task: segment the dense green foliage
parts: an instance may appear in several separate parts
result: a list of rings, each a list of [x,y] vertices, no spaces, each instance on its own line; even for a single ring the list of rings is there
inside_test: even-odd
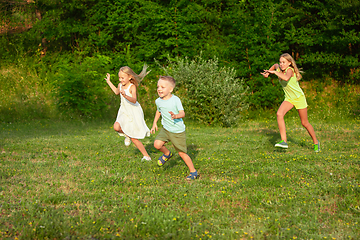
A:
[[[258,108],[274,108],[283,100],[283,94],[275,79],[263,79],[259,72],[277,62],[280,53],[289,52],[305,72],[304,81],[331,77],[342,83],[360,84],[359,58],[360,54],[360,32],[359,1],[345,0],[328,0],[324,1],[312,0],[301,1],[283,0],[276,1],[262,0],[249,1],[245,0],[206,1],[202,0],[136,0],[132,1],[120,0],[38,0],[28,3],[22,0],[14,0],[10,2],[4,1],[0,2],[1,20],[5,25],[1,32],[0,41],[2,47],[0,51],[1,65],[11,64],[25,58],[30,58],[35,62],[43,62],[53,66],[57,55],[72,55],[75,59],[99,55],[108,56],[112,63],[108,68],[114,71],[124,65],[134,66],[141,65],[145,62],[155,68],[154,58],[165,64],[167,56],[193,59],[201,52],[204,59],[218,57],[220,66],[235,68],[238,79],[243,79],[250,88],[251,95],[249,99],[251,106]],[[19,26],[29,30],[18,32]]]
[[[77,62],[68,62],[64,61],[60,66],[58,72],[55,77],[55,89],[54,94],[57,100],[56,104],[61,111],[67,113],[74,114],[82,116],[91,117],[95,116],[102,112],[106,107],[106,94],[103,87],[105,82],[101,80],[110,62],[109,58],[100,55],[92,58],[85,58],[81,63]]]
[[[217,58],[208,60],[204,60],[200,55],[194,60],[176,58],[173,62],[170,58],[167,66],[163,68],[165,75],[172,76],[176,79],[178,92],[183,100],[184,107],[191,118],[210,125],[214,123],[227,127],[235,125],[239,123],[241,112],[247,109],[248,105],[246,101],[248,87],[244,84],[244,80],[236,79],[236,72],[233,68],[219,67]]]

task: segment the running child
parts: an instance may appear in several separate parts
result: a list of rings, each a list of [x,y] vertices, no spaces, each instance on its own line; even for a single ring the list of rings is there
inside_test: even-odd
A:
[[[281,141],[275,145],[275,147],[288,148],[285,123],[284,118],[285,114],[289,111],[294,107],[298,110],[299,116],[301,120],[302,125],[306,128],[313,141],[314,145],[314,152],[320,152],[320,143],[317,139],[313,128],[311,124],[309,123],[307,113],[307,104],[306,99],[304,93],[300,87],[298,82],[302,77],[300,72],[292,56],[287,53],[285,53],[280,56],[279,64],[275,64],[268,69],[261,73],[266,79],[270,74],[275,74],[279,79],[280,84],[283,88],[285,95],[285,99],[279,108],[277,112],[277,120],[281,138]]]
[[[105,79],[108,84],[114,93],[121,96],[121,103],[114,126],[114,130],[119,133],[120,136],[124,136],[125,138],[124,142],[126,146],[130,146],[131,140],[143,155],[142,160],[150,161],[151,159],[144,146],[139,139],[143,139],[147,136],[150,136],[150,131],[146,124],[144,120],[144,115],[141,106],[137,101],[137,88],[144,77],[148,74],[146,65],[144,65],[143,69],[138,76],[130,67],[126,66],[120,68],[118,75],[120,82],[116,88],[110,80],[110,75],[108,72]]]
[[[159,98],[155,101],[157,108],[152,128],[151,129],[151,133],[155,133],[156,130],[158,130],[157,123],[161,115],[162,118],[161,122],[163,127],[155,138],[154,147],[164,154],[158,159],[158,165],[162,166],[174,155],[165,147],[165,143],[171,141],[174,147],[189,169],[190,175],[185,179],[189,180],[193,180],[199,177],[196,169],[195,169],[191,159],[187,153],[185,126],[182,118],[186,116],[180,99],[172,93],[176,83],[173,77],[167,76],[160,76],[157,86],[157,90]]]

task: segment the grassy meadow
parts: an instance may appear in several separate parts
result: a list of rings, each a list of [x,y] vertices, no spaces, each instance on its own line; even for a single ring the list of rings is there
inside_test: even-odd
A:
[[[210,127],[187,121],[187,142],[189,153],[201,178],[191,182],[185,180],[189,170],[177,154],[162,167],[157,167],[156,160],[161,154],[152,146],[154,135],[142,141],[153,159],[149,162],[141,162],[141,153],[132,145],[126,148],[121,137],[112,130],[112,121],[61,121],[43,120],[0,124],[1,165],[0,170],[0,239],[357,239],[360,235],[360,128],[359,119],[326,121],[309,113],[310,119],[321,142],[322,153],[314,153],[311,140],[294,110],[286,118],[288,132],[289,150],[278,150],[272,146],[280,139],[274,114],[263,120],[245,120],[236,128]]]
[[[280,140],[274,110],[246,112],[238,127],[228,128],[201,125],[186,118],[188,151],[201,178],[187,183],[188,169],[177,154],[162,167],[158,167],[156,161],[161,154],[153,147],[154,135],[142,140],[153,160],[149,162],[141,162],[142,154],[133,146],[125,147],[123,141],[112,129],[119,101],[118,97],[109,104],[109,111],[113,115],[105,120],[73,120],[69,117],[60,116],[51,93],[55,85],[49,84],[50,72],[45,77],[20,65],[15,67],[1,68],[0,73],[0,239],[358,239],[360,234],[360,151],[359,86],[341,85],[331,80],[301,82],[309,104],[309,118],[321,143],[322,153],[314,153],[311,140],[301,123],[295,110],[290,111],[286,116],[289,150],[274,149],[274,144]],[[140,99],[149,127],[155,114],[153,101],[156,94],[141,88]],[[104,84],[110,95],[110,89]]]

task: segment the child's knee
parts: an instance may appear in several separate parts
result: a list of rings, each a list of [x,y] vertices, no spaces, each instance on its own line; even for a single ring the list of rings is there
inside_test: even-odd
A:
[[[276,114],[277,118],[283,118],[285,114],[282,113],[284,112],[279,111],[278,110]]]
[[[303,127],[306,128],[307,128],[312,125],[307,121],[303,121],[301,122]]]
[[[118,132],[122,130],[121,129],[120,124],[116,122],[113,127],[114,130]]]
[[[154,145],[155,148],[159,150],[164,144],[164,142],[157,140],[155,140]]]
[[[188,161],[192,162],[191,158],[190,157],[187,153],[183,152],[179,151],[181,152],[178,152],[179,156],[186,162],[190,162]]]

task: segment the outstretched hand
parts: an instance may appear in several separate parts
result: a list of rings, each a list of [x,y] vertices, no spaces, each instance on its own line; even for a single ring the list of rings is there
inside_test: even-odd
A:
[[[108,73],[107,72],[105,80],[108,82],[110,81],[110,74]]]
[[[264,70],[264,71],[260,73],[266,78],[271,74],[274,74],[276,72],[272,70]]]

